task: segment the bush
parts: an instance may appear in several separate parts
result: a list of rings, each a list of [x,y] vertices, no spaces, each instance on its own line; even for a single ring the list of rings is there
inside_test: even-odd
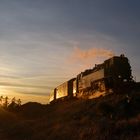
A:
[[[114,112],[114,108],[108,103],[107,102],[103,102],[99,104],[99,109],[103,115],[109,115],[113,113]]]

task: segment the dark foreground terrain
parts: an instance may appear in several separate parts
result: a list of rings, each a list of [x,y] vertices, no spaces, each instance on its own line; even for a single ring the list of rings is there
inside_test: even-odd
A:
[[[97,99],[87,100],[79,99],[74,99],[62,101],[57,102],[50,105],[42,105],[38,103],[29,103],[22,105],[18,111],[7,111],[1,108],[0,111],[0,140],[140,140],[140,90],[136,90],[128,94],[114,94],[103,97]]]

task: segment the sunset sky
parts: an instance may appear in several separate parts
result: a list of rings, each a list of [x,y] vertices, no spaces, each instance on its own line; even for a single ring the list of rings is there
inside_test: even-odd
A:
[[[88,68],[92,68],[97,63],[101,63],[106,59],[114,55],[119,55],[122,53],[126,55],[129,59],[132,67],[133,75],[140,82],[140,0],[0,0],[0,95],[21,98],[22,102],[35,101],[46,103],[48,102],[49,95],[53,88],[67,80],[75,76],[82,71]]]

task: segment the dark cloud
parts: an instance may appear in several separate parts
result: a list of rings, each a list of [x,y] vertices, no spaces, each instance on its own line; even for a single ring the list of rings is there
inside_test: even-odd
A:
[[[45,92],[37,92],[33,91],[35,92],[31,91],[32,92],[28,91],[25,91],[21,90],[23,91],[19,90],[14,90],[17,92],[21,94],[30,95],[34,95],[45,96],[49,98],[50,93],[45,93],[47,92],[43,93]],[[46,101],[47,103],[47,100]]]
[[[17,84],[5,82],[0,82],[0,86],[4,86],[15,87],[21,87],[30,88],[34,88],[47,89],[53,89],[53,87],[44,86],[42,85],[43,86],[37,85],[31,85]]]
[[[53,45],[57,45],[58,41],[65,41],[63,40],[57,40],[57,37],[55,37],[51,34],[58,34],[69,38],[76,39],[78,35],[90,34],[93,35],[97,32],[113,37],[122,42],[122,43],[128,45],[123,49],[129,49],[138,55],[139,50],[135,51],[138,47],[140,43],[139,37],[140,35],[140,29],[139,27],[140,23],[140,19],[139,15],[140,11],[140,1],[136,0],[135,1],[129,0],[106,0],[108,1],[102,0],[66,0],[38,0],[26,0],[22,1],[16,0],[2,0],[0,3],[0,10],[1,24],[0,22],[1,38],[11,39],[9,38],[16,39],[20,39],[24,41],[28,40],[23,40],[24,36],[33,40],[40,40],[40,41],[48,39],[51,35],[52,42],[57,42]],[[26,45],[27,49],[30,46]],[[133,48],[129,45],[133,45],[134,50]]]

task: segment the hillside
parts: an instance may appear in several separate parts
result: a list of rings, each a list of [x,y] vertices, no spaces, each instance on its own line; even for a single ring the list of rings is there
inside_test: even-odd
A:
[[[134,139],[135,140],[140,140],[140,90],[136,90],[128,94],[111,94],[107,96],[89,100],[79,99],[74,98],[70,100],[61,101],[48,105],[42,105],[38,103],[29,103],[22,105],[19,111],[15,113],[5,111],[1,110],[0,116],[0,120],[2,125],[0,125],[0,139],[7,140],[51,140],[92,140],[90,139],[99,140],[130,140]]]

